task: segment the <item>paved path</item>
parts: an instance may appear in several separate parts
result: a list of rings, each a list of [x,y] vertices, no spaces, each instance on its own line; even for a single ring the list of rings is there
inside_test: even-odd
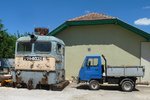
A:
[[[38,90],[34,90],[20,89],[4,87],[0,87],[0,100],[150,100],[150,87],[148,86],[138,86],[136,91],[131,92],[123,92],[118,90],[118,87],[114,86],[113,87],[107,86],[103,87],[102,86],[100,90],[94,91],[89,90],[87,86],[77,86],[73,83],[68,86],[62,91],[56,91]]]

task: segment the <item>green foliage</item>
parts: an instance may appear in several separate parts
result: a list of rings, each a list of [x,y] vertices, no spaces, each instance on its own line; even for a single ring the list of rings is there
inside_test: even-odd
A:
[[[17,37],[15,35],[11,35],[8,33],[7,32],[4,28],[4,26],[1,22],[0,20],[0,58],[13,58],[15,53],[15,44]]]
[[[14,34],[16,38],[19,38],[24,36],[28,36],[30,33],[29,32],[25,32],[24,34],[19,33],[19,31],[16,31],[18,32]]]

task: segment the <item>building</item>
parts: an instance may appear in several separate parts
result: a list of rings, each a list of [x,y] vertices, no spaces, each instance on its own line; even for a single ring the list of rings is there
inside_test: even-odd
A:
[[[95,54],[100,54],[98,55],[104,54],[107,59],[108,65],[115,66],[145,66],[145,77],[141,80],[144,82],[150,81],[150,35],[147,33],[124,22],[117,18],[96,13],[90,13],[76,18],[74,18],[65,22],[58,27],[52,31],[51,30],[50,35],[53,35],[61,39],[65,42],[66,46],[65,52],[66,54],[66,77],[70,79],[72,75],[73,76],[78,76],[78,73],[81,66],[86,55]]]

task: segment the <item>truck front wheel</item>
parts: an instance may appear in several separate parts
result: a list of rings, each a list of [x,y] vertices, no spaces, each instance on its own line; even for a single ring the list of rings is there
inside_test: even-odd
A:
[[[122,90],[127,92],[131,92],[133,89],[134,88],[134,84],[130,81],[124,81],[121,85]]]
[[[89,87],[91,90],[98,90],[100,87],[99,82],[95,80],[92,80],[91,82],[90,80]]]

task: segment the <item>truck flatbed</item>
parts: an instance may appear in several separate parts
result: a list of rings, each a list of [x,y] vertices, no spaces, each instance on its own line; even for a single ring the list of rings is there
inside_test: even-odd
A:
[[[144,70],[145,72],[144,66],[108,66],[107,69],[107,76],[119,77],[123,76],[122,77],[128,76],[129,77],[143,77],[144,75]]]

